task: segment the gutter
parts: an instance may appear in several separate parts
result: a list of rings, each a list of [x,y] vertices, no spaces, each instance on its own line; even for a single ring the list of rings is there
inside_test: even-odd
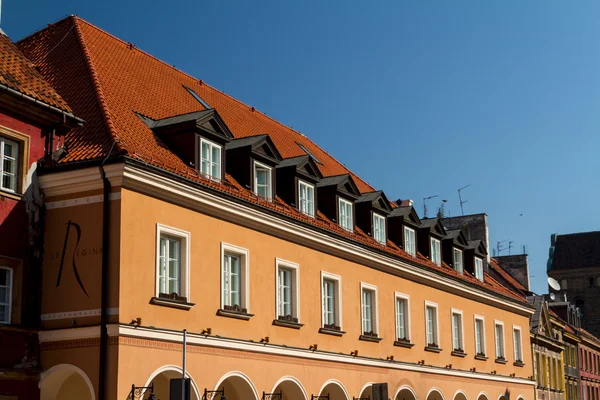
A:
[[[100,400],[104,400],[106,397],[105,391],[106,381],[106,374],[108,350],[107,311],[108,285],[108,273],[109,233],[108,229],[110,216],[110,208],[109,197],[111,189],[111,185],[109,180],[106,176],[104,168],[104,161],[99,167],[103,185],[103,202],[102,225],[102,261],[101,284],[101,305],[100,334],[100,344],[98,398]]]

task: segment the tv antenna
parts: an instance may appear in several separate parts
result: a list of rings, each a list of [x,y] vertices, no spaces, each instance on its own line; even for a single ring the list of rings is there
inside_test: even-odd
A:
[[[507,239],[506,240],[498,241],[497,244],[497,255],[500,256],[501,251],[503,251],[508,249],[509,251],[509,256],[510,254],[510,250],[512,247],[513,240]],[[507,242],[509,243],[508,246],[503,246],[503,243],[505,243]]]
[[[439,195],[434,195],[432,196],[428,196],[430,197],[423,198],[423,218],[427,218],[427,200],[429,200],[433,198],[439,197]]]
[[[444,218],[445,216],[445,203],[448,201],[445,199],[443,199],[441,203],[439,209],[438,207],[437,217],[440,218]]]
[[[458,189],[459,200],[461,209],[461,214],[464,216],[463,204],[467,202],[467,200],[464,200],[463,202],[461,195],[461,191],[465,189],[471,185],[469,184],[463,187]]]

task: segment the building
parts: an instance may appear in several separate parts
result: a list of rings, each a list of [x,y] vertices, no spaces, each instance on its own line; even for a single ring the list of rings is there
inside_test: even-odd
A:
[[[579,399],[579,362],[578,351],[581,340],[579,333],[580,326],[580,316],[576,307],[572,304],[566,301],[555,301],[548,302],[549,309],[563,321],[564,328],[562,334],[564,346],[563,358],[565,375],[565,399],[570,400]]]
[[[548,262],[548,275],[558,281],[561,287],[560,291],[549,288],[550,293],[555,293],[559,298],[566,295],[568,300],[572,302],[580,309],[582,316],[582,327],[596,337],[600,337],[600,232],[587,232],[582,233],[551,235],[550,256]]]
[[[68,130],[79,123],[66,103],[41,76],[5,34],[0,29],[0,347],[0,399],[39,398],[39,344],[37,338],[39,323],[39,297],[43,248],[41,243],[43,235],[43,202],[36,175],[37,161],[43,158],[44,154],[51,154],[60,137]]]
[[[333,400],[372,396],[373,383],[384,384],[384,398],[436,400],[497,400],[509,393],[515,400],[535,399],[531,351],[526,332],[533,309],[524,297],[502,286],[487,273],[487,249],[458,230],[446,231],[440,220],[422,223],[411,206],[399,206],[348,170],[309,139],[197,79],[183,73],[73,15],[22,40],[19,45],[87,124],[66,135],[67,150],[56,165],[44,168],[39,179],[47,201],[43,287],[41,347],[41,398],[122,399],[135,387],[152,387],[159,399],[168,399],[169,380],[182,375],[183,330],[187,329],[187,369],[193,399],[200,399],[206,391],[223,391],[228,400],[268,398],[279,392],[284,399],[306,399],[324,395]]]
[[[581,341],[579,345],[579,359],[580,391],[580,399],[585,400],[595,400],[600,398],[600,340],[581,328],[579,331]]]

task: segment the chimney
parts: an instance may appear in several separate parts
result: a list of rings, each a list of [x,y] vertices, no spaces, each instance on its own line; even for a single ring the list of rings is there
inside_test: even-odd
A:
[[[522,285],[528,290],[530,290],[530,283],[528,261],[528,254],[521,254],[519,255],[514,255],[500,256],[494,257],[498,262],[503,270],[509,274]]]
[[[404,200],[398,199],[396,202],[400,207],[413,206],[413,200],[407,199],[409,200]]]
[[[445,218],[441,219],[441,222],[445,229],[449,230],[462,229],[468,240],[482,240],[486,247],[488,263],[490,259],[489,232],[487,220],[487,214],[483,213],[482,214],[478,214]]]

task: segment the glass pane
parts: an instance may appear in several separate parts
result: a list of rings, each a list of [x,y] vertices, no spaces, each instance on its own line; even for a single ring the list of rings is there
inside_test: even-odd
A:
[[[1,270],[0,268],[0,285],[7,285],[8,283],[8,270],[2,268]]]
[[[209,160],[210,150],[210,146],[208,143],[204,142],[202,144],[202,159],[205,160]]]
[[[8,289],[5,287],[0,287],[0,304],[7,304],[8,302]]]
[[[178,260],[169,260],[169,272],[168,277],[171,279],[179,279],[179,265]]]
[[[4,142],[4,156],[6,157],[10,157],[14,158],[15,156],[14,145],[8,142]]]
[[[179,259],[179,250],[180,244],[178,240],[169,240],[169,258],[174,259]]]
[[[14,177],[10,175],[4,175],[2,181],[2,187],[6,189],[8,189],[15,190],[14,183]]]
[[[170,279],[169,282],[169,293],[177,293],[178,295],[180,294],[179,285],[179,280],[177,279]]]
[[[221,169],[220,164],[214,163],[213,162],[212,167],[211,175],[213,178],[220,179],[221,179]]]
[[[8,317],[7,313],[8,307],[3,305],[0,305],[0,320],[1,322],[5,322],[8,321]]]
[[[4,158],[3,168],[3,172],[6,173],[13,174],[16,172],[15,169],[16,164],[15,160],[5,159]]]
[[[220,163],[221,154],[221,150],[220,148],[216,146],[212,146],[212,160],[210,160],[214,163]]]
[[[258,169],[256,171],[256,175],[257,183],[260,185],[266,185],[267,183],[267,172],[266,170]]]
[[[201,163],[201,172],[204,174],[209,174],[209,163],[208,161],[203,159]]]
[[[166,277],[163,276],[159,278],[159,293],[168,293],[167,290],[167,283],[166,285],[167,280]]]

